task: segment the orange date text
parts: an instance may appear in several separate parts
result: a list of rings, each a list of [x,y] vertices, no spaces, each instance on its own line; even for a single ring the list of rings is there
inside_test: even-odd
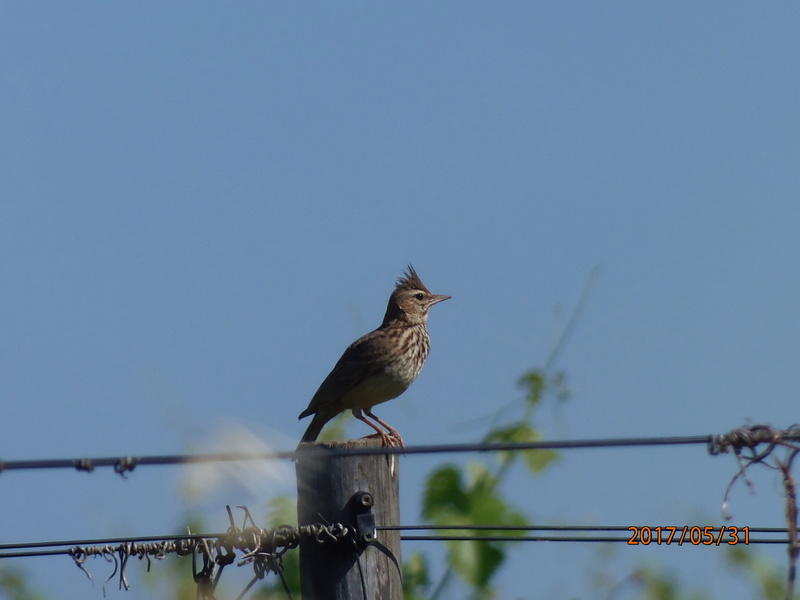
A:
[[[652,527],[644,526],[638,527],[632,526],[627,528],[631,535],[627,542],[628,545],[685,545],[726,545],[749,544],[749,527],[722,526],[718,528],[711,526],[662,526]]]

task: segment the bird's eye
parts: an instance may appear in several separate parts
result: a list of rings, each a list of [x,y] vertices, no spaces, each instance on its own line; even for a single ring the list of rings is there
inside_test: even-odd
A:
[[[424,294],[422,293],[418,293],[413,296],[417,299],[420,300],[421,300],[424,298]]]

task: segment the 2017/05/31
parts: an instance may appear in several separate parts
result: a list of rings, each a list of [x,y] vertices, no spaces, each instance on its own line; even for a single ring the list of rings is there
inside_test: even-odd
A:
[[[694,545],[719,545],[723,544],[734,545],[742,543],[749,544],[749,527],[722,526],[718,529],[712,526],[701,527],[697,526],[691,527],[687,526],[679,527],[670,526],[664,527],[640,527],[633,526],[626,528],[632,533],[627,545],[648,545],[652,543],[658,545],[666,545],[675,544],[680,546],[686,543]]]

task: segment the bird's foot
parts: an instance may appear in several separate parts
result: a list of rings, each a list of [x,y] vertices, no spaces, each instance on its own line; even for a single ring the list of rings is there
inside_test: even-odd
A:
[[[405,450],[405,445],[403,440],[399,433],[390,427],[389,431],[388,436],[392,441],[392,445],[397,445]]]
[[[406,448],[400,434],[393,430],[388,432],[383,431],[365,436],[365,439],[371,439],[380,438],[384,447],[391,447],[398,446],[404,449]]]

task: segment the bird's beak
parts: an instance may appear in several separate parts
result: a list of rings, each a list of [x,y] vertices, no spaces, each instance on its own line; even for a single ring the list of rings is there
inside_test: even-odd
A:
[[[433,305],[451,298],[451,296],[445,295],[434,295],[432,300],[431,305]]]

